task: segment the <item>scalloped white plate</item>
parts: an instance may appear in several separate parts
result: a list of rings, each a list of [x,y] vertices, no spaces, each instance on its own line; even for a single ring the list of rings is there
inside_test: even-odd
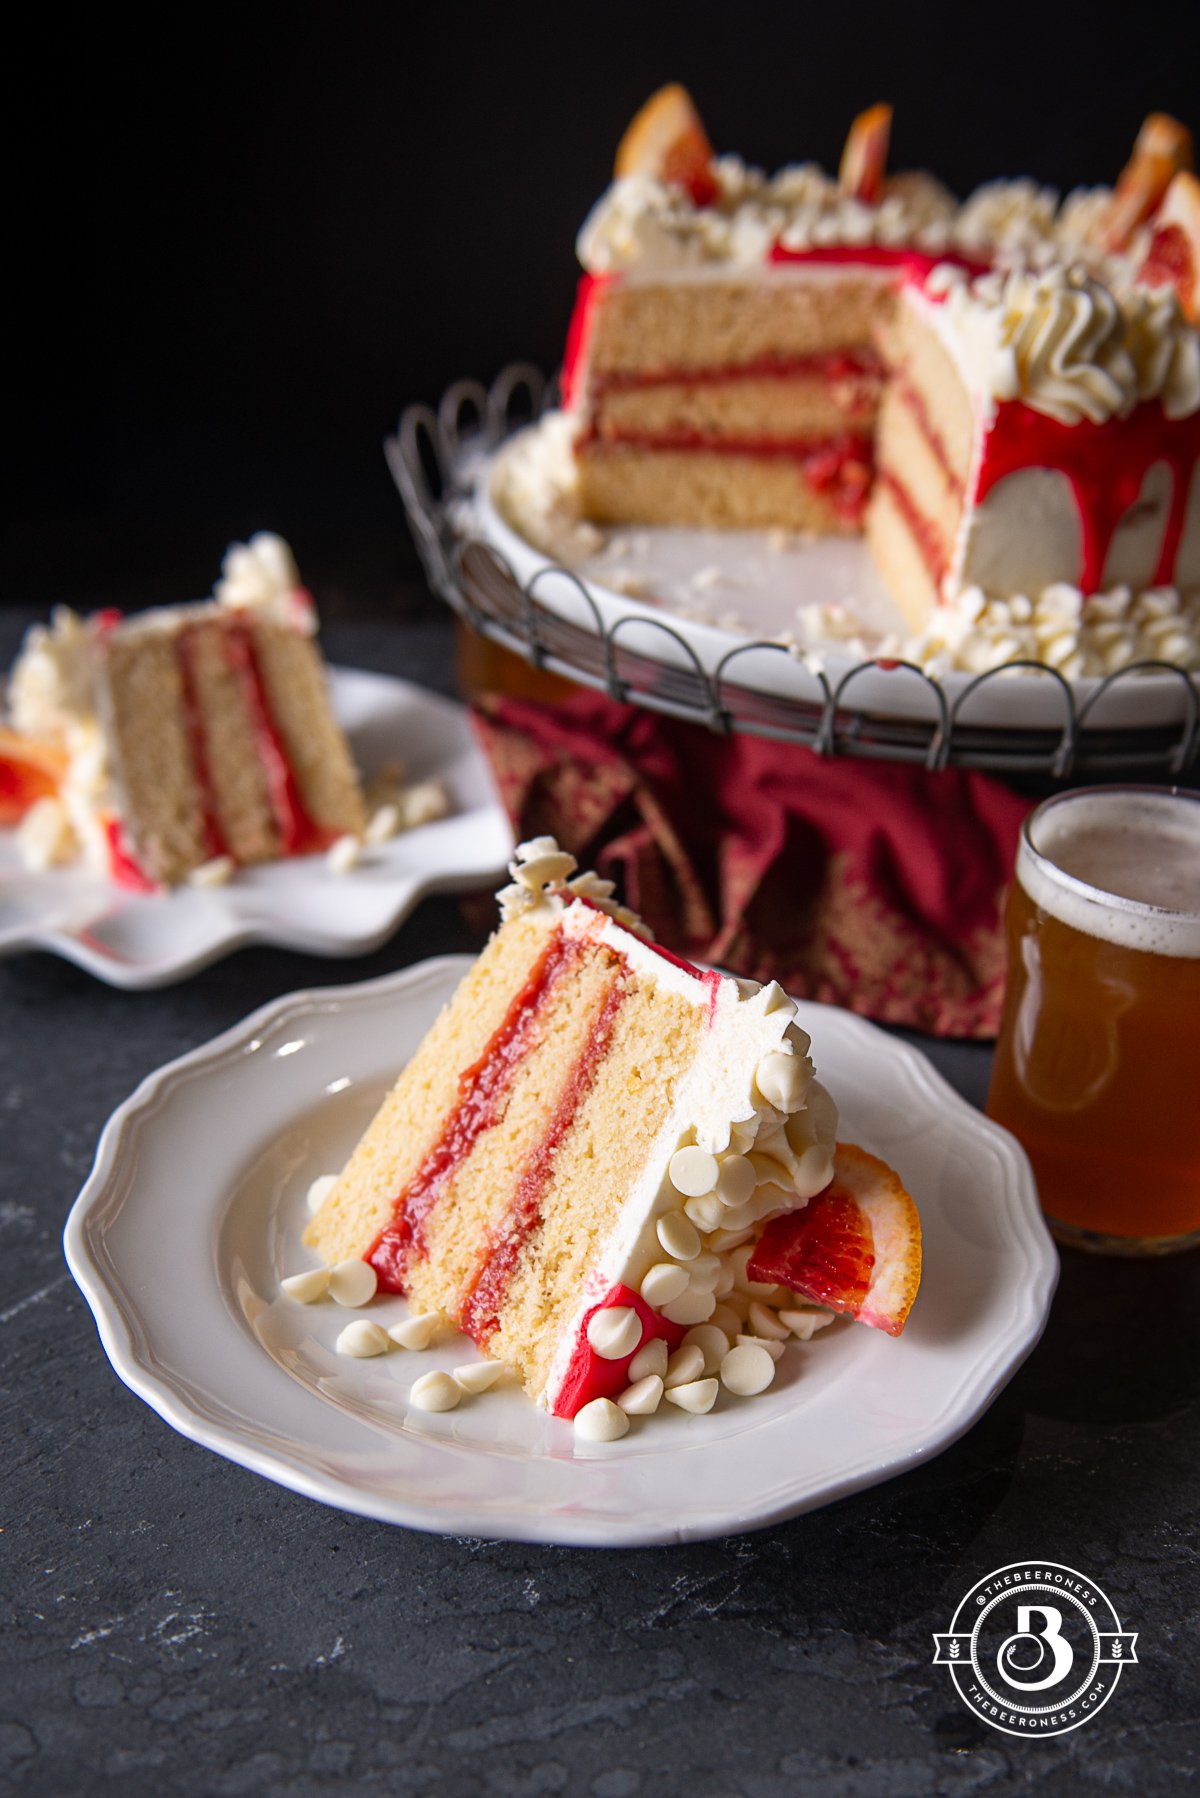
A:
[[[917,1052],[853,1015],[810,1003],[799,1007],[821,1072],[841,1101],[844,1134],[895,1163],[919,1203],[924,1229],[925,1277],[908,1327],[898,1341],[844,1321],[785,1352],[774,1387],[756,1400],[722,1398],[706,1418],[666,1409],[615,1444],[576,1446],[572,1426],[538,1411],[515,1387],[498,1389],[439,1416],[409,1409],[408,1390],[418,1373],[475,1358],[464,1338],[374,1361],[347,1361],[332,1348],[350,1313],[330,1304],[302,1308],[278,1297],[279,1277],[312,1262],[300,1244],[310,1180],[341,1167],[384,1092],[451,994],[470,959],[450,956],[366,984],[288,996],[147,1079],[110,1121],[65,1231],[67,1261],[94,1312],[104,1348],[119,1376],[182,1434],[289,1488],[364,1516],[440,1532],[594,1546],[651,1544],[705,1538],[766,1525],[887,1479],[948,1446],[979,1417],[1040,1336],[1057,1277],[1058,1259],[1042,1221],[1027,1160],[1012,1138],[965,1104]],[[369,1309],[385,1325],[403,1312],[402,1300],[385,1298]]]
[[[723,531],[676,527],[625,527],[603,531],[603,548],[572,564],[595,603],[591,612],[573,579],[557,571],[554,560],[522,534],[496,504],[494,491],[506,459],[520,453],[525,432],[518,432],[491,455],[475,455],[462,468],[479,534],[501,554],[523,586],[535,580],[538,601],[579,628],[595,632],[597,615],[607,633],[617,628],[624,649],[686,670],[696,665],[710,677],[729,655],[738,656],[725,670],[725,679],[772,697],[820,705],[824,689],[801,655],[752,646],[788,633],[802,638],[797,609],[812,604],[843,601],[873,636],[910,633],[861,538],[792,538],[776,550],[767,531]],[[1066,721],[1064,695],[1054,675],[1020,667],[986,683],[962,703],[961,724],[973,728],[1062,730]],[[1188,705],[1187,676],[1153,672],[1121,681],[1097,701],[1088,728],[1123,731],[1181,724]],[[856,677],[843,696],[845,709],[872,716],[936,723],[939,711],[926,683],[907,669],[870,667]],[[809,643],[832,687],[863,660],[836,640]],[[976,677],[948,671],[937,682],[952,706]],[[608,583],[618,571],[633,575],[653,597],[632,599]],[[1098,676],[1069,683],[1076,708],[1081,711],[1102,685]]]
[[[392,935],[426,894],[486,887],[504,874],[514,839],[463,707],[409,683],[379,674],[336,668],[330,670],[331,699],[364,774],[400,758],[414,781],[440,777],[450,789],[454,809],[448,818],[407,832],[374,849],[350,875],[335,875],[318,854],[239,871],[225,887],[133,895],[78,867],[33,874],[20,862],[12,830],[0,830],[0,955],[39,948],[60,955],[114,987],[143,990],[176,982],[248,943],[264,943],[336,958],[370,952]]]

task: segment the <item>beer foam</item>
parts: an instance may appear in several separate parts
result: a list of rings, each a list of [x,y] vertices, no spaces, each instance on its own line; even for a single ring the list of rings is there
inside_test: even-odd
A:
[[[1177,958],[1200,958],[1200,796],[1159,789],[1129,788],[1077,792],[1045,805],[1027,824],[1018,853],[1017,877],[1036,906],[1069,926],[1114,945]]]

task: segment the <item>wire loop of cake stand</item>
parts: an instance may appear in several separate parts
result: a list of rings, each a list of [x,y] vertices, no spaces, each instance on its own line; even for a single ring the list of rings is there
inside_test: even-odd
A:
[[[1186,775],[1200,760],[1200,684],[1186,670],[1158,660],[1139,660],[1106,676],[1083,698],[1057,669],[1026,659],[978,674],[952,696],[937,676],[909,660],[867,657],[832,680],[818,662],[775,640],[747,641],[728,650],[709,675],[690,640],[659,611],[629,614],[609,624],[583,576],[551,563],[523,582],[497,547],[475,534],[468,503],[480,459],[557,402],[557,385],[530,363],[508,366],[489,387],[468,379],[448,387],[437,408],[409,405],[384,448],[430,588],[472,627],[535,666],[634,704],[726,734],[736,731],[803,745],[817,754],[923,764],[932,771],[955,766],[1061,781],[1134,773],[1171,778]],[[1060,725],[1005,727],[970,722],[971,704],[981,690],[1019,670],[1052,683],[1062,704]],[[1107,696],[1146,671],[1170,675],[1181,685],[1183,722],[1121,727],[1100,722]],[[854,707],[853,686],[868,671],[911,684],[927,699],[931,716],[906,716]],[[764,654],[804,663],[813,697],[772,693],[734,675],[741,658]],[[552,582],[559,602],[553,607],[543,597]],[[561,610],[568,597],[579,621]]]

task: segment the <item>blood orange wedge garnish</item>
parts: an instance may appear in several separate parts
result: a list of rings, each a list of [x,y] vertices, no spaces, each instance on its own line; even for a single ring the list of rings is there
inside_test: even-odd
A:
[[[1139,283],[1149,286],[1174,285],[1184,314],[1192,324],[1200,324],[1200,180],[1189,171],[1181,171],[1173,178],[1155,221],[1154,232],[1147,255],[1137,277]]]
[[[1132,155],[1118,179],[1108,211],[1104,234],[1105,247],[1113,252],[1124,249],[1137,228],[1154,214],[1178,171],[1191,169],[1193,160],[1192,137],[1186,126],[1166,113],[1155,113],[1147,116],[1139,132]]]
[[[843,192],[867,204],[874,204],[880,196],[887,159],[893,110],[890,105],[878,103],[858,115],[852,123],[840,161],[838,181]]]
[[[747,1264],[750,1280],[785,1286],[812,1302],[829,1307],[894,1336],[902,1332],[919,1285],[921,1270],[921,1229],[916,1207],[896,1173],[883,1162],[854,1145],[838,1144],[832,1182],[802,1209],[767,1223]]]
[[[615,175],[619,178],[642,173],[683,188],[697,206],[711,205],[719,193],[712,169],[713,151],[698,112],[687,90],[677,82],[659,89],[641,108],[620,140],[615,163]]]
[[[14,826],[39,799],[56,796],[68,759],[61,750],[0,726],[0,826]]]

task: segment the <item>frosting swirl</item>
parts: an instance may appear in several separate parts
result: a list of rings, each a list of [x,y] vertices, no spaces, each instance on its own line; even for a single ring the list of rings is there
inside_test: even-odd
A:
[[[1200,409],[1200,335],[1186,324],[1175,288],[1149,289],[1134,286],[1120,299],[1125,321],[1127,346],[1135,368],[1138,400],[1161,398],[1164,412],[1169,419],[1187,416]]]

